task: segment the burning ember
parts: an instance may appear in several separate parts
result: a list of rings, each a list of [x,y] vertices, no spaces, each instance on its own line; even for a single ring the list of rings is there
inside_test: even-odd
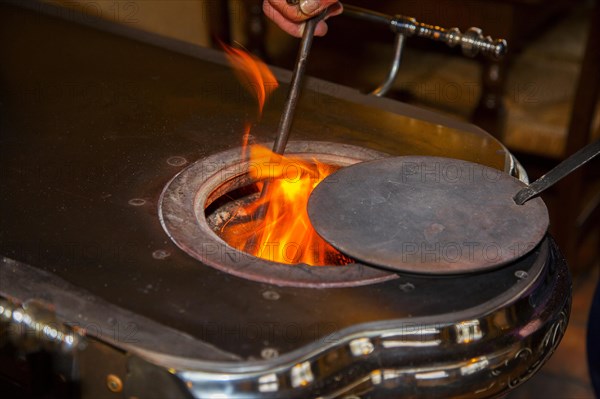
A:
[[[257,183],[258,189],[261,194],[257,200],[241,205],[221,228],[220,235],[231,246],[261,258],[280,263],[291,264],[303,263],[315,266],[350,264],[352,260],[343,255],[326,242],[316,233],[311,224],[307,212],[307,203],[313,189],[327,176],[337,168],[314,160],[310,161],[276,154],[266,148],[256,145],[248,145],[250,129],[250,124],[246,124],[243,136],[243,157],[249,156],[249,174]],[[241,50],[223,45],[229,59],[235,67],[239,78],[256,96],[258,103],[258,117],[260,118],[265,101],[278,84],[268,67],[258,59]]]

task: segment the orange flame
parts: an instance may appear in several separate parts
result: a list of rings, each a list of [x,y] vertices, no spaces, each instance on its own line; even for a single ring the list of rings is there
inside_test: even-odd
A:
[[[333,172],[334,168],[316,161],[310,162],[300,159],[281,156],[261,146],[249,146],[251,124],[244,125],[242,158],[246,159],[249,152],[249,169],[251,177],[256,181],[269,180],[266,193],[262,193],[264,184],[257,183],[259,190],[262,194],[259,199],[237,209],[236,213],[221,227],[221,236],[229,244],[238,249],[271,261],[288,264],[304,263],[310,265],[346,265],[352,261],[340,253],[318,236],[311,224],[307,212],[307,205],[309,197],[314,187],[328,175]],[[231,63],[235,66],[238,77],[257,98],[260,116],[267,98],[278,85],[277,81],[266,65],[257,58],[243,51],[222,44]],[[262,208],[266,206],[266,214],[259,220]]]
[[[307,203],[313,189],[327,176],[333,172],[335,168],[314,160],[310,162],[302,159],[278,155],[261,146],[253,145],[250,149],[249,173],[254,180],[269,179],[268,193],[257,200],[241,207],[228,223],[222,227],[221,235],[231,246],[267,260],[288,264],[303,263],[314,266],[347,264],[352,261],[340,253],[322,239],[311,225],[307,212]],[[267,211],[263,220],[255,220],[259,209],[267,204]],[[244,222],[240,216],[251,219]],[[248,247],[248,243],[253,243],[252,247]]]
[[[259,116],[262,115],[262,111],[267,98],[278,86],[278,82],[266,64],[256,57],[242,50],[231,47],[221,43],[226,53],[229,60],[234,67],[239,80],[243,83],[250,92],[256,96],[259,108],[258,111]]]

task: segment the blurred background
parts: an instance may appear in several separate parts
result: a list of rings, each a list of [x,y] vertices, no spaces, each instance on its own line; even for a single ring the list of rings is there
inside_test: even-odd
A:
[[[466,29],[475,25],[494,38],[505,38],[509,43],[509,54],[503,61],[493,62],[481,58],[467,59],[456,49],[418,39],[409,39],[404,51],[398,79],[387,96],[474,123],[499,138],[522,163],[533,181],[563,159],[600,135],[600,117],[598,95],[600,88],[600,14],[597,2],[582,0],[412,0],[380,1],[350,0],[345,4],[354,4],[389,14],[401,14],[429,24]],[[573,309],[568,330],[557,352],[540,373],[510,397],[515,398],[593,398],[586,358],[585,338],[590,305],[599,274],[600,230],[600,168],[597,160],[543,195],[551,214],[551,230],[568,260],[574,279]],[[299,41],[284,34],[262,14],[262,1],[250,0],[94,0],[49,0],[77,18],[99,17],[196,45],[218,47],[218,40],[244,47],[273,65],[291,68],[294,62]],[[307,74],[368,92],[378,86],[384,79],[392,59],[394,35],[389,30],[342,16],[329,20],[329,34],[315,42]]]

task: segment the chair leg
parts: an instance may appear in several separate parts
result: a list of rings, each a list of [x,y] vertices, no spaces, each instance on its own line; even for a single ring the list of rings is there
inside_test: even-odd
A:
[[[600,92],[600,75],[597,70],[600,63],[600,5],[597,1],[591,17],[591,24],[572,109],[564,157],[571,155],[590,141],[592,134],[594,115]],[[558,216],[555,228],[557,241],[561,247],[567,259],[576,273],[582,266],[578,266],[579,246],[581,236],[580,227],[577,222],[578,215],[584,207],[583,199],[586,186],[584,176],[585,170],[580,169],[562,181],[557,188],[559,195],[559,204],[561,211]]]
[[[506,120],[506,110],[503,97],[505,92],[506,82],[506,76],[509,60],[502,61],[485,61],[483,65],[481,84],[482,84],[482,93],[478,104],[471,118],[472,122],[490,133],[501,140]]]

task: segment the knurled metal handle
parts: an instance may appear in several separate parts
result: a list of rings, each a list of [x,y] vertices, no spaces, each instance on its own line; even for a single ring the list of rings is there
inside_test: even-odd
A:
[[[444,43],[451,47],[460,45],[465,56],[473,57],[480,53],[494,60],[499,60],[506,55],[508,46],[504,39],[492,39],[490,36],[484,37],[480,28],[469,28],[464,34],[457,28],[448,29],[419,22],[413,18],[400,15],[392,16],[350,5],[344,5],[344,14],[353,17],[377,23],[388,25],[393,32],[408,37],[412,36],[421,37]]]
[[[414,36],[421,37],[444,43],[451,47],[460,46],[464,55],[471,57],[475,56],[479,53],[492,59],[498,60],[504,57],[507,51],[507,42],[503,39],[493,39],[489,36],[484,37],[480,28],[471,27],[464,34],[457,28],[448,29],[419,22],[412,18],[398,15],[393,17],[390,22],[390,26],[393,31],[408,36]]]

